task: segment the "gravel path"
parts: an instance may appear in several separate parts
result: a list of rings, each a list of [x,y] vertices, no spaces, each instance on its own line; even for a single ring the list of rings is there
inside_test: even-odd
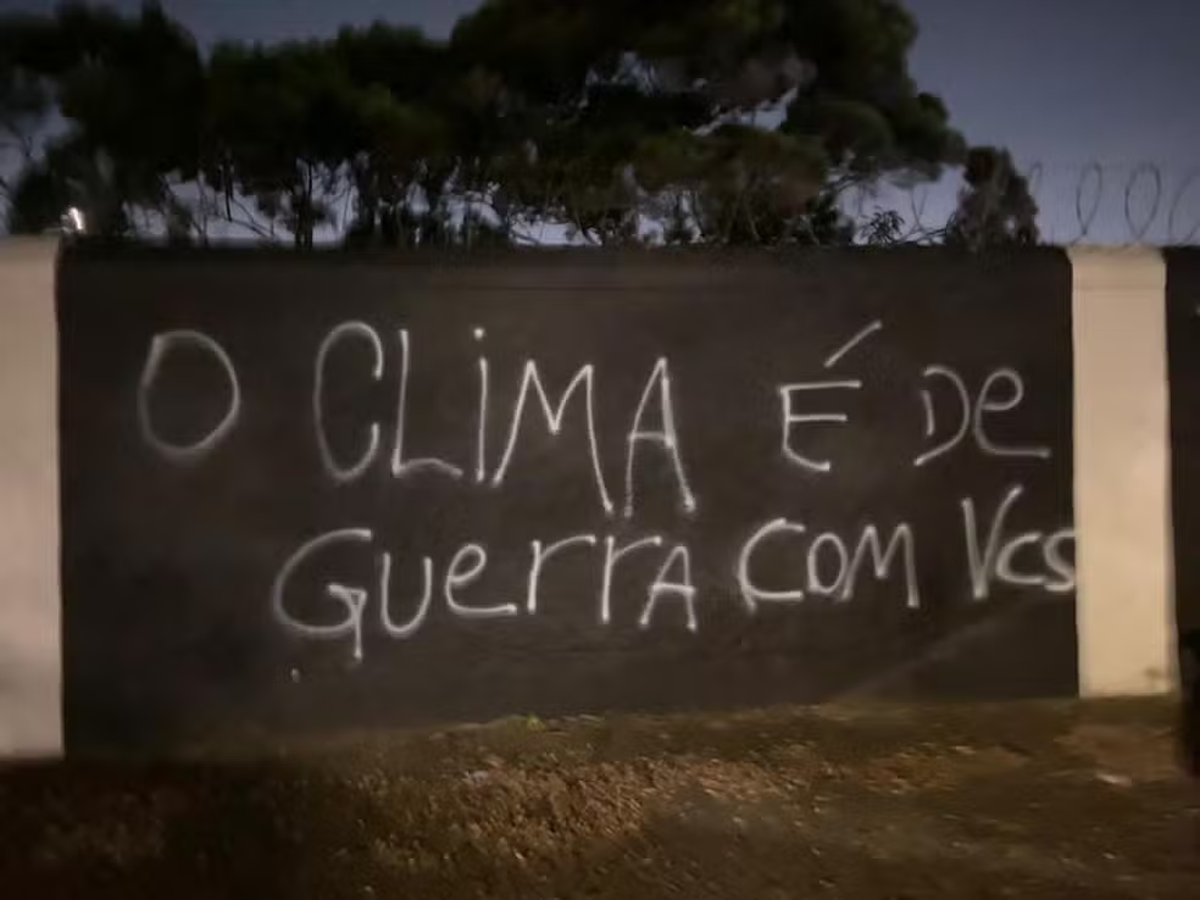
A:
[[[690,898],[1077,898],[1194,898],[1200,895],[1200,785],[1179,774],[1174,707],[1166,700],[1083,704],[786,709],[717,716],[579,718],[560,722],[520,719],[438,732],[377,735],[238,758],[212,753],[185,763],[23,766],[0,771],[0,882],[5,896],[43,900],[244,898]]]

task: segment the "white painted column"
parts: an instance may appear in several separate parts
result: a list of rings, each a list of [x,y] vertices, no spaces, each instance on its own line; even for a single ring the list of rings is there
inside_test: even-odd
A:
[[[1073,280],[1075,513],[1077,536],[1077,620],[1080,692],[1083,697],[1150,694],[1171,691],[1177,684],[1170,513],[1169,424],[1165,308],[1165,263],[1160,253],[1149,249],[1085,249],[1072,249]]]
[[[56,239],[7,239],[0,241],[0,757],[60,755],[62,746],[60,683],[59,481],[58,476],[55,275]]]

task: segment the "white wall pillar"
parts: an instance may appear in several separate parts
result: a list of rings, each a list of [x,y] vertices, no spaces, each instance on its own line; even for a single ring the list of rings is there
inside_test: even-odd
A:
[[[54,273],[57,241],[52,239],[0,240],[0,449],[0,757],[60,755],[62,748],[61,709],[58,444],[57,439],[57,346]]]
[[[1080,693],[1085,697],[1163,693],[1177,685],[1171,542],[1170,460],[1165,301],[1166,266],[1161,254],[1153,249],[1072,249],[1073,280],[1075,513],[1077,536],[1077,621]]]

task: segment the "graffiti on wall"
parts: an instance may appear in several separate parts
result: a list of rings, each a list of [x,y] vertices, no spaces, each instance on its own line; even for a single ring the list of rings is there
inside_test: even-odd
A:
[[[582,363],[561,392],[547,386],[536,359],[526,360],[519,370],[515,404],[504,410],[489,409],[490,360],[481,354],[475,362],[479,401],[472,417],[450,443],[463,447],[454,459],[408,456],[406,415],[411,363],[416,344],[406,328],[396,328],[390,361],[384,337],[371,325],[354,319],[332,327],[316,349],[312,367],[312,446],[330,483],[351,483],[381,465],[393,479],[446,478],[463,490],[502,491],[526,430],[541,427],[556,437],[570,422],[584,431],[597,507],[607,517],[637,518],[636,470],[643,454],[662,454],[673,478],[658,487],[671,493],[682,516],[704,515],[684,464],[686,453],[678,431],[669,357],[660,357],[652,367],[624,434],[623,482],[610,486],[597,436],[595,393],[604,389],[593,363]],[[433,603],[443,603],[451,615],[472,620],[538,615],[540,577],[547,564],[589,566],[599,572],[600,589],[593,602],[597,627],[611,622],[613,571],[630,553],[649,553],[656,561],[656,575],[645,588],[636,617],[638,628],[650,628],[657,609],[677,604],[676,622],[690,631],[699,630],[704,602],[692,580],[692,548],[668,534],[642,534],[626,540],[600,531],[533,537],[521,566],[525,574],[522,596],[482,605],[467,600],[468,590],[487,577],[488,546],[480,540],[466,539],[448,559],[435,559],[417,550],[403,559],[378,544],[370,522],[326,530],[306,540],[281,563],[271,585],[270,609],[282,628],[302,638],[347,641],[356,660],[363,657],[363,632],[371,622],[390,638],[403,641],[418,636]],[[906,521],[883,534],[873,521],[854,533],[813,532],[801,521],[777,515],[737,538],[736,564],[729,575],[749,616],[765,603],[798,603],[819,598],[852,603],[857,585],[867,577],[894,581],[899,601],[914,611],[922,606],[917,576],[918,536]],[[142,439],[168,464],[200,465],[205,455],[217,451],[242,414],[237,368],[217,337],[193,330],[172,330],[151,337],[136,395]],[[911,407],[921,413],[926,446],[908,463],[933,467],[947,453],[973,453],[1000,463],[1007,458],[1049,459],[1053,452],[1033,435],[1020,445],[991,437],[990,422],[1002,416],[1019,420],[1026,389],[1020,372],[1006,365],[991,370],[980,385],[971,385],[951,367],[934,363],[921,369],[922,385]],[[1013,531],[1007,517],[1026,489],[1016,482],[999,498],[960,497],[959,540],[972,601],[986,601],[995,582],[1065,594],[1074,590],[1073,529]],[[804,477],[820,477],[833,471],[834,460],[812,458],[804,448],[804,429],[828,426],[870,428],[870,423],[852,423],[843,396],[865,389],[849,354],[869,352],[868,338],[885,339],[884,322],[876,319],[826,356],[815,379],[761,387],[778,397],[779,454]],[[228,381],[225,413],[202,437],[181,446],[158,436],[148,409],[158,373],[174,347],[201,348]],[[361,437],[361,449],[353,459],[336,458],[326,421],[326,362],[331,351],[342,344],[355,344],[362,377],[378,383],[393,374],[396,414],[384,439],[384,422],[372,420]],[[288,603],[292,577],[300,566],[320,566],[322,551],[339,543],[369,546],[375,563],[371,578],[327,581],[323,592],[336,611],[335,621],[319,624],[292,613]],[[755,577],[755,557],[765,545],[778,542],[799,561],[796,583],[766,586]],[[486,425],[495,414],[503,424],[504,444],[489,458]],[[474,328],[475,340],[484,340],[484,329]],[[401,592],[396,586],[415,584],[416,590]]]
[[[514,695],[482,706],[564,706],[627,702],[636,689],[615,687],[640,667],[713,676],[723,655],[753,662],[714,692],[744,694],[757,666],[794,672],[765,694],[817,698],[848,677],[846,648],[867,645],[865,669],[895,663],[995,612],[1003,628],[1039,630],[1064,646],[1049,693],[1068,689],[1074,668],[1070,615],[1027,609],[1072,599],[1075,585],[1070,469],[1069,304],[1042,298],[1055,317],[1046,329],[1026,330],[998,300],[970,306],[926,292],[906,305],[893,296],[857,301],[864,289],[816,272],[824,297],[779,268],[696,289],[663,281],[649,291],[627,283],[599,291],[577,272],[580,288],[424,290],[402,297],[368,282],[358,302],[336,300],[351,293],[338,266],[294,265],[285,273],[205,258],[144,269],[84,257],[63,292],[65,569],[68,648],[80,647],[77,678],[68,658],[68,689],[96,666],[110,679],[137,675],[104,663],[97,627],[83,628],[103,607],[135,613],[144,633],[120,638],[188,683],[164,687],[161,702],[197,690],[210,654],[226,657],[218,682],[244,667],[262,682],[325,680],[340,659],[338,696],[359,676],[374,684],[429,665],[488,670],[462,691]],[[549,686],[515,673],[568,644],[574,673]],[[736,308],[729,298],[758,277],[764,286]],[[104,353],[83,339],[99,328],[112,338]],[[474,656],[463,664],[455,631],[471,638]],[[95,698],[94,677],[74,693]],[[102,316],[96,292],[115,299]],[[438,702],[408,696],[427,713]]]

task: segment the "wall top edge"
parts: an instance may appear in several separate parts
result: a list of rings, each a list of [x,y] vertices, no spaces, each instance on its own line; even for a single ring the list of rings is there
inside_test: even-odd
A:
[[[1114,292],[1151,291],[1161,293],[1165,288],[1167,263],[1162,251],[1156,248],[1136,247],[1106,248],[1078,247],[1067,250],[1071,262],[1075,289],[1079,291],[1100,292]]]

